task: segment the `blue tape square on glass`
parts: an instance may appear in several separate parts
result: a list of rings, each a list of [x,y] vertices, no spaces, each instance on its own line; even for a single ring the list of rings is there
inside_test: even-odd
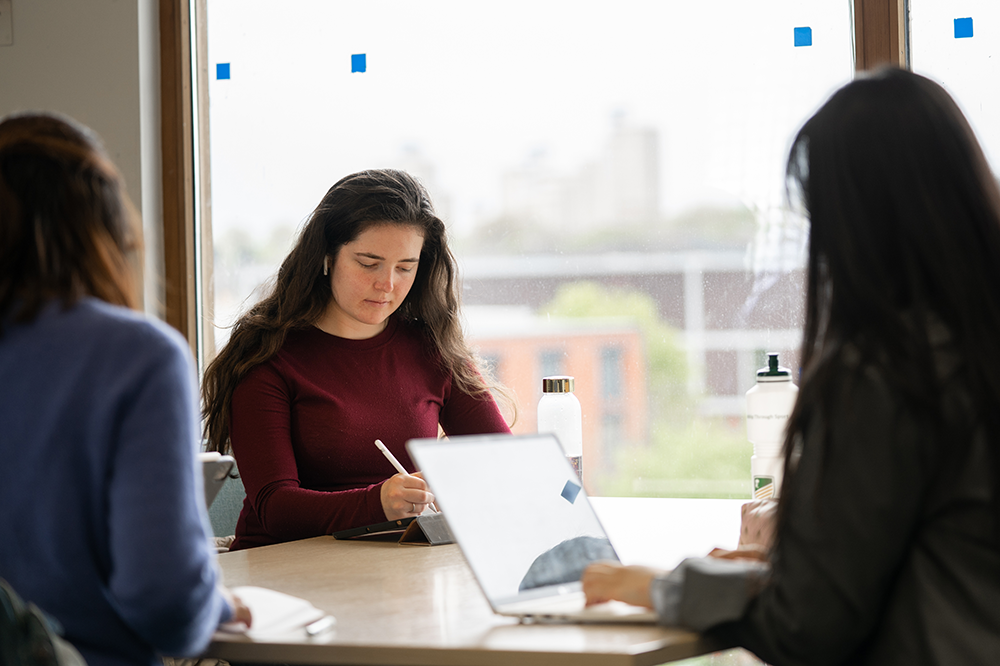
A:
[[[230,63],[217,63],[216,68],[216,72],[217,80],[226,80],[230,79]]]
[[[973,37],[973,20],[970,16],[965,18],[958,18],[954,19],[954,36],[956,39],[963,38],[969,38]]]
[[[366,72],[366,54],[353,54],[351,57],[352,74],[357,72],[362,73]]]
[[[571,480],[568,480],[565,485],[561,493],[561,496],[572,504],[574,503],[581,490],[580,486]]]
[[[812,46],[812,36],[811,27],[794,27],[794,47]]]

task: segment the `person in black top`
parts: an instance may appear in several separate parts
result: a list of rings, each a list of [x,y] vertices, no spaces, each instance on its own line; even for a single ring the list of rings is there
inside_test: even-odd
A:
[[[740,552],[687,560],[671,572],[606,564],[592,565],[582,576],[589,603],[618,599],[657,608],[663,623],[696,629],[729,645],[746,647],[769,664],[983,664],[1000,662],[1000,191],[973,132],[954,101],[938,84],[909,72],[886,68],[841,88],[802,128],[792,144],[787,170],[790,194],[801,201],[811,222],[800,393],[786,430],[784,486],[777,510],[775,541],[758,559]]]

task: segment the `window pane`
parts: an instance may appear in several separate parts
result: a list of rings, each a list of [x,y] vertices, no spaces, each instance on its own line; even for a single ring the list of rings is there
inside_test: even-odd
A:
[[[276,13],[273,4],[248,0],[208,0],[208,15],[216,321],[225,326],[286,253],[297,229],[331,184],[348,173],[371,167],[403,168],[422,179],[448,227],[463,276],[464,313],[470,340],[518,400],[517,432],[533,432],[542,375],[573,374],[584,412],[585,483],[593,494],[749,497],[750,444],[746,441],[743,398],[766,351],[779,351],[783,365],[796,368],[801,325],[804,227],[785,211],[783,184],[784,153],[797,126],[852,74],[851,3],[723,0],[713,3],[638,0],[586,3],[562,1],[374,1],[361,3],[291,0]]]
[[[969,1],[909,0],[910,60],[914,71],[938,82],[953,96],[974,129],[994,170],[1000,165],[1000,74],[1000,65],[993,56],[1000,54],[1000,5],[989,0]]]

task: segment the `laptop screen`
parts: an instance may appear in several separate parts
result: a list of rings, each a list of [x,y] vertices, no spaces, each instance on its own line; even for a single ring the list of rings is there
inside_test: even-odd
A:
[[[588,563],[598,560],[618,560],[576,474],[553,434],[531,435],[493,435],[452,437],[448,440],[416,439],[408,442],[408,451],[427,481],[455,539],[492,606],[548,595],[579,587],[579,577]]]

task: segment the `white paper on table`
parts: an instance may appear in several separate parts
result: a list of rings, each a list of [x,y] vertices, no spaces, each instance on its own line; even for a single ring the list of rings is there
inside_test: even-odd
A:
[[[221,631],[244,633],[251,638],[267,637],[304,629],[305,626],[325,616],[325,612],[312,605],[309,601],[270,589],[252,586],[243,586],[230,589],[232,593],[239,598],[251,611],[252,623],[249,629],[241,622],[229,622],[219,626]]]

